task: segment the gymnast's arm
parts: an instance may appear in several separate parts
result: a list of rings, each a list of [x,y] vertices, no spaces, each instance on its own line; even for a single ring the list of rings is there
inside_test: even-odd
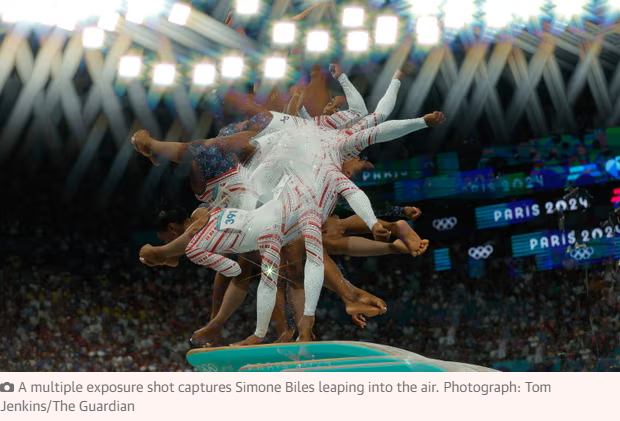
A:
[[[404,136],[410,133],[429,127],[436,127],[442,124],[446,119],[443,113],[436,111],[421,118],[405,120],[395,120],[383,122],[377,126],[351,134],[339,143],[340,152],[345,160],[358,156],[366,147],[378,143],[387,142]]]
[[[340,84],[344,91],[349,108],[349,112],[364,116],[368,114],[368,111],[363,98],[359,92],[349,80],[346,74],[342,73],[339,64],[332,64],[330,67],[330,71],[332,75]]]
[[[340,83],[343,88],[349,108],[348,110],[337,112],[329,116],[319,116],[315,118],[316,123],[320,126],[332,129],[342,129],[353,123],[357,120],[367,115],[368,113],[365,103],[361,95],[349,80],[345,73],[340,73],[339,67],[336,67],[332,74]]]
[[[379,222],[374,214],[370,201],[364,192],[361,190],[343,174],[341,173],[334,181],[338,193],[343,196],[358,216],[363,220],[366,225],[372,232],[375,240],[382,241],[387,241],[389,238],[389,232]]]

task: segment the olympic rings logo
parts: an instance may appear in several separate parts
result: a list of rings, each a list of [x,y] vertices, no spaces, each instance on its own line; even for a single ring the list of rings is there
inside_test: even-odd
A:
[[[475,260],[486,259],[493,253],[494,249],[491,245],[485,245],[487,246],[471,247],[468,251],[468,255]]]
[[[586,260],[590,258],[593,254],[595,250],[591,247],[579,247],[581,248],[576,248],[570,251],[570,255],[573,259],[578,260]]]
[[[458,221],[456,217],[451,217],[447,218],[437,219],[433,220],[432,225],[436,230],[441,231],[445,231],[453,229],[456,225]]]

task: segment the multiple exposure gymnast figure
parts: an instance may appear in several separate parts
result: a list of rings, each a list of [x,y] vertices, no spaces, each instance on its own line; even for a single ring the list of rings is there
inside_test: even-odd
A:
[[[332,140],[323,142],[323,148],[329,152],[323,152],[323,157],[330,156],[332,163],[336,168],[335,172],[340,174],[340,167],[346,157],[353,157],[354,161],[358,153],[367,145],[380,141],[387,141],[401,136],[409,132],[428,126],[432,127],[441,123],[444,119],[441,113],[435,113],[425,116],[425,118],[414,121],[397,122],[399,124],[390,124],[395,122],[381,123],[391,111],[395,97],[394,91],[397,91],[399,83],[398,76],[394,79],[386,96],[382,101],[388,104],[386,112],[381,109],[381,102],[377,110],[373,115],[369,116],[348,130],[344,131],[341,128],[351,124],[353,120],[358,119],[366,114],[365,106],[362,99],[360,106],[356,104],[354,94],[351,93],[351,86],[345,75],[340,74],[339,70],[336,66],[331,73],[342,83],[348,98],[353,96],[354,100],[349,102],[352,106],[347,115],[343,117],[339,116],[328,118],[313,119],[312,123],[319,128],[323,130],[323,133],[317,133],[314,137],[322,137],[325,132],[329,129],[339,132],[338,134],[329,136]],[[282,130],[287,126],[298,127],[311,122],[309,121],[283,115],[279,119],[275,127],[269,127],[276,118],[281,116],[277,114],[271,113],[271,119],[268,115],[262,117],[263,122],[256,127],[251,127],[262,130],[258,142],[260,142],[259,153],[255,154],[258,158],[254,157],[253,161],[259,163],[255,166],[255,170],[260,175],[256,178],[259,182],[258,190],[262,190],[263,193],[269,193],[275,187],[273,180],[281,180],[282,177],[274,176],[273,172],[274,167],[269,166],[269,159],[263,159],[266,153],[270,156],[272,164],[278,161],[287,158],[282,156],[282,150],[286,148],[279,149],[280,157],[274,161],[273,156],[279,154],[269,153],[270,148],[273,153],[273,145],[269,145],[275,136],[269,134],[275,131]],[[182,144],[175,146],[154,141],[143,133],[137,135],[133,141],[136,149],[148,156],[155,162],[152,156],[162,155],[178,162],[180,161],[187,150],[187,145]],[[306,206],[313,209],[309,211],[304,211],[303,215],[312,215],[312,223],[308,223],[302,227],[302,231],[306,229],[306,236],[315,240],[319,237],[316,233],[312,234],[312,226],[317,224],[319,210],[324,203],[317,203],[311,199],[303,198],[304,194],[300,194],[297,190],[297,201],[301,198],[302,206],[299,202],[293,205],[298,212],[300,207]],[[226,139],[225,143],[228,147],[230,152],[234,151],[239,156],[243,159],[251,154],[253,145],[250,142],[253,133],[235,133],[236,138],[232,139]],[[268,320],[265,315],[265,310],[259,310],[258,318],[259,320],[256,335],[248,339],[250,343],[255,343],[263,338]],[[236,164],[230,154],[226,154],[227,159],[222,160],[214,159],[211,161],[220,161],[210,167],[216,168],[221,173],[225,173],[235,172],[234,167]],[[418,241],[417,245],[409,241],[409,244],[397,243],[393,243],[392,247],[403,245],[401,249],[407,250],[414,255],[421,253],[426,246]],[[305,319],[313,319],[314,308],[318,299],[318,294],[314,285],[310,305],[306,299]],[[300,334],[300,340],[307,340],[312,337],[311,330],[311,326],[313,322],[308,323],[301,323]],[[384,230],[382,225],[366,216],[367,223],[372,222],[371,228],[376,236],[379,236]],[[321,186],[325,191],[330,189],[341,193],[344,191],[335,189],[331,186],[326,186],[326,180],[330,180],[327,184],[336,182],[324,173],[318,176],[323,178]],[[322,253],[322,244],[319,251],[316,255],[308,252],[312,247],[317,248],[316,244],[306,241],[306,249],[308,256],[312,256],[316,257]],[[263,305],[267,310],[269,318],[273,307],[273,298],[272,294],[267,294],[270,298],[267,300],[271,305]],[[326,222],[327,218],[333,209],[333,206],[329,205],[330,211],[323,213],[323,217],[319,218],[321,222]],[[233,127],[233,131],[248,127],[248,122],[244,122],[241,126]],[[272,290],[275,290],[275,282],[263,273],[263,278],[271,281]],[[195,176],[197,172],[195,168],[200,159],[194,159],[194,166],[192,173]],[[218,258],[216,262],[210,262],[217,266],[224,261],[230,263],[226,260],[222,260]],[[223,268],[225,272],[234,267],[236,272],[240,269],[233,264],[231,267]],[[315,273],[319,273],[311,267],[309,270],[315,272],[314,278],[322,277],[322,270],[320,276]],[[322,267],[322,255],[317,259],[320,263],[313,266]],[[246,205],[240,205],[240,208],[251,207],[251,202]],[[207,188],[204,193],[210,193],[213,198],[213,193]],[[217,153],[213,150],[213,158],[218,158]],[[269,264],[273,265],[277,260],[272,259]],[[293,220],[287,220],[284,223],[292,224]],[[322,283],[322,278],[320,282],[313,281],[313,285]],[[301,214],[296,214],[294,218],[301,218]],[[209,178],[203,175],[202,182]],[[202,200],[210,194],[203,194]],[[261,286],[267,285],[267,282],[261,282]],[[220,185],[216,176],[215,184]],[[360,208],[358,202],[358,211],[365,212]],[[227,181],[230,188],[230,176]],[[289,191],[289,207],[291,195]],[[193,182],[192,185],[194,187],[198,185]],[[278,252],[277,261],[279,263],[279,254]],[[308,197],[312,197],[312,193],[309,194]],[[262,260],[269,262],[266,258]],[[336,251],[332,247],[332,252]],[[309,267],[307,262],[305,267]],[[213,192],[217,191],[214,187]],[[321,244],[320,239],[317,243]],[[265,139],[271,140],[265,142]],[[204,146],[204,140],[201,146]],[[151,259],[156,260],[152,256]],[[393,94],[390,95],[391,90]]]

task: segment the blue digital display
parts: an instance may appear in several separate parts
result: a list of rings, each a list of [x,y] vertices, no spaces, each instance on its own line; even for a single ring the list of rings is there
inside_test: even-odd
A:
[[[519,222],[530,221],[540,215],[541,211],[540,206],[534,202],[534,200],[529,199],[527,200],[476,208],[475,212],[476,216],[476,224],[479,229],[483,229],[504,226]]]
[[[612,239],[605,238],[591,241],[585,244],[575,245],[565,249],[561,248],[550,249],[543,253],[536,256],[536,265],[538,270],[548,270],[562,268],[568,265],[582,265],[590,263],[595,263],[607,260],[611,257],[618,259],[620,256],[620,236]]]
[[[451,269],[450,249],[446,248],[444,249],[440,249],[434,250],[434,263],[435,271],[443,271]]]
[[[538,232],[526,234],[516,235],[511,237],[513,257],[522,257],[546,254],[553,250],[559,249],[565,251],[576,246],[583,245],[587,246],[596,245],[600,250],[601,244],[615,244],[618,240],[617,236],[620,231],[620,227],[608,227],[602,228],[596,228],[589,230],[553,231]],[[610,256],[608,248],[600,252],[605,252],[607,256]]]
[[[550,215],[559,212],[569,212],[581,210],[590,207],[590,201],[585,197],[576,197],[565,200],[550,201],[538,203],[531,199],[476,208],[476,222],[479,229],[499,227],[532,220],[541,215]]]
[[[472,198],[479,197],[483,198],[496,197],[502,197],[525,194],[533,190],[542,190],[544,186],[544,176],[530,177],[526,176],[522,173],[509,174],[496,178],[492,169],[477,170],[460,172],[440,177],[429,177],[423,180],[415,180],[396,182],[394,186],[395,198],[398,203],[410,203],[419,201],[460,195]]]

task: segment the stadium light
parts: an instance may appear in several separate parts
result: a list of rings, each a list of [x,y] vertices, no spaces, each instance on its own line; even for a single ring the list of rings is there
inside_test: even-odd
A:
[[[252,15],[258,13],[259,7],[259,0],[236,0],[235,5],[235,9],[238,14],[243,15]]]
[[[369,33],[366,31],[352,31],[347,34],[347,50],[351,52],[360,52],[367,51],[369,47]]]
[[[512,19],[512,14],[511,7],[503,0],[486,0],[484,11],[485,11],[485,20],[487,27],[497,29],[506,28]]]
[[[421,45],[435,45],[439,43],[441,35],[441,30],[438,19],[434,16],[422,16],[417,19],[416,24],[416,35],[417,43]]]
[[[82,43],[85,48],[96,49],[100,48],[103,46],[105,38],[105,32],[101,28],[95,27],[88,27],[84,29],[82,35]]]
[[[60,16],[57,22],[57,27],[70,31],[74,31],[77,24],[77,22],[75,18],[71,16]]]
[[[375,30],[375,44],[380,45],[392,45],[396,42],[397,38],[398,30],[398,18],[395,16],[379,16],[376,21]]]
[[[284,77],[286,73],[286,69],[287,65],[286,59],[279,57],[269,57],[265,62],[264,74],[266,78],[271,79],[280,79]]]
[[[119,66],[119,76],[127,78],[134,78],[140,75],[142,65],[142,61],[141,57],[137,56],[124,56],[120,59]]]
[[[164,86],[168,86],[173,84],[175,79],[176,73],[176,67],[172,64],[157,64],[154,68],[153,76],[152,80],[154,84]]]
[[[207,86],[212,84],[215,82],[216,72],[216,67],[212,64],[199,64],[194,67],[193,78],[193,84],[200,86]]]
[[[533,18],[539,17],[545,4],[545,0],[521,0],[516,2],[513,7],[515,16],[523,20],[527,21]]]
[[[5,7],[7,8],[3,10],[2,17],[2,21],[6,23],[17,23],[18,21],[22,21],[26,19],[28,15],[28,11],[24,4],[19,2],[14,3]]]
[[[555,14],[563,18],[567,19],[571,19],[575,16],[581,16],[588,0],[557,0],[554,2],[555,6]]]
[[[312,52],[322,52],[326,51],[329,47],[329,33],[325,31],[319,30],[308,32],[307,38],[306,49]]]
[[[169,22],[179,25],[185,25],[189,17],[191,11],[191,7],[184,3],[175,3],[172,7],[170,11],[169,18],[168,17]]]
[[[467,25],[473,22],[476,9],[476,5],[474,0],[446,0],[444,7],[444,27],[448,29],[462,29]]]
[[[279,44],[292,44],[295,38],[296,28],[295,24],[291,22],[278,22],[273,26],[272,37],[273,42]]]
[[[607,0],[607,7],[608,11],[616,12],[620,11],[620,0]]]
[[[413,15],[418,17],[423,16],[436,16],[440,11],[440,7],[443,0],[426,0],[422,1],[416,0],[409,0],[412,9],[411,11]]]
[[[359,7],[347,7],[343,10],[342,21],[342,25],[345,27],[359,27],[363,25],[364,21],[365,12],[363,8]]]
[[[97,26],[101,29],[108,31],[115,31],[117,27],[120,17],[119,13],[115,12],[111,12],[102,15],[99,19]]]
[[[163,0],[128,0],[127,12],[125,16],[128,21],[140,24],[143,22],[146,17],[154,16],[159,14],[162,12],[164,4],[163,5]]]
[[[223,77],[230,78],[237,78],[241,76],[243,72],[244,61],[243,58],[236,56],[231,56],[223,58],[221,66],[221,72]]]

